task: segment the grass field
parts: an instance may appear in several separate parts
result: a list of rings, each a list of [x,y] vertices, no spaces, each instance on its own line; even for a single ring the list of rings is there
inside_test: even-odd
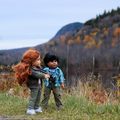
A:
[[[84,84],[80,83],[76,84],[79,86],[72,88],[66,88],[66,89],[62,91],[62,99],[64,106],[64,107],[61,111],[57,111],[55,105],[54,100],[52,94],[51,96],[48,109],[36,115],[30,116],[31,115],[26,115],[26,111],[29,97],[29,90],[25,87],[21,87],[17,84],[15,79],[14,78],[13,74],[4,74],[0,76],[0,120],[120,120],[120,97],[117,98],[114,93],[110,92],[111,91],[108,92],[102,87],[100,83],[95,81],[96,82],[90,83],[92,82],[87,82]]]
[[[64,94],[63,96],[63,100],[64,106],[63,110],[59,111],[56,110],[53,98],[53,96],[51,96],[48,109],[44,111],[43,112],[33,116],[27,115],[26,115],[25,111],[26,111],[28,99],[24,98],[19,98],[21,97],[7,95],[6,93],[0,93],[0,114],[1,118],[0,120],[4,119],[17,120],[24,120],[28,119],[33,120],[120,120],[120,105],[119,103],[115,104],[109,103],[103,104],[99,104],[99,105],[89,101],[84,97],[79,97],[74,95]]]

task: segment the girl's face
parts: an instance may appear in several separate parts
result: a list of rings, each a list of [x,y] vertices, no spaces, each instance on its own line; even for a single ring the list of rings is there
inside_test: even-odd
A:
[[[48,62],[47,66],[48,64],[48,68],[49,67],[54,69],[55,68],[58,66],[58,62],[55,60]]]
[[[41,59],[40,56],[33,62],[32,66],[36,67],[40,67],[41,63]]]

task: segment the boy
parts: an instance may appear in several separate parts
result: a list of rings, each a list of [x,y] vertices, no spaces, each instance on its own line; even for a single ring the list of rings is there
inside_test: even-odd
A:
[[[55,55],[47,53],[44,58],[44,62],[46,67],[45,66],[44,71],[50,75],[50,78],[45,80],[44,81],[45,88],[44,91],[44,97],[42,103],[43,108],[47,108],[49,99],[50,97],[51,91],[52,91],[54,95],[54,99],[56,104],[57,109],[60,110],[62,107],[63,106],[61,100],[60,87],[64,88],[64,76],[62,70],[58,67],[59,61],[58,57]]]

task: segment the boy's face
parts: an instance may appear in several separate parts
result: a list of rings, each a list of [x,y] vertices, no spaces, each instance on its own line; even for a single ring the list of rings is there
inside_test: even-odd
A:
[[[58,66],[58,62],[55,60],[51,61],[49,61],[47,65],[49,66],[47,67],[53,68],[53,69],[57,67]]]

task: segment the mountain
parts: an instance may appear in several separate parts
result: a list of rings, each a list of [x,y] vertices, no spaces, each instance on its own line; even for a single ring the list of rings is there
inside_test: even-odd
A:
[[[70,34],[74,34],[81,29],[82,26],[83,28],[83,24],[78,22],[74,22],[76,23],[71,23],[62,27],[56,34],[53,39],[57,39],[58,38],[62,35],[66,34],[67,32],[68,36]]]
[[[22,55],[29,47],[25,47],[27,48],[12,49],[8,50],[0,50],[0,65],[10,65],[15,64],[20,60]]]
[[[6,50],[0,50],[0,64],[3,65],[11,65],[17,63],[20,59],[22,55],[29,47],[25,48],[14,49]],[[65,34],[68,33],[70,34],[68,35],[75,33],[77,29],[78,31],[83,25],[82,23],[76,22],[74,23],[73,23],[66,25],[60,29],[57,33],[50,41],[50,42],[46,43],[41,45],[41,44],[36,46],[36,48],[42,52],[43,54],[45,50],[46,52],[45,48],[46,50],[46,44],[48,47],[49,43],[51,47],[51,40],[52,41],[57,40],[60,36]]]

